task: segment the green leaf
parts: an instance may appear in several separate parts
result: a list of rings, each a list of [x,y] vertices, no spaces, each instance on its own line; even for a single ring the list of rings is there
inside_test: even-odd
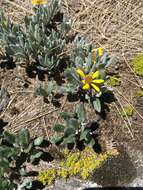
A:
[[[26,147],[25,147],[23,151],[26,153],[29,153],[33,147],[33,142],[29,143],[30,144]]]
[[[36,94],[39,95],[43,95],[41,96],[47,97],[47,96],[52,94],[52,91],[53,93],[56,89],[56,84],[53,82],[51,81],[47,84],[49,85],[43,85],[45,86],[40,85],[36,90]]]
[[[85,94],[85,98],[90,104],[91,99],[89,95],[87,94]]]
[[[10,56],[13,56],[14,54],[14,50],[13,49],[9,47],[5,47],[5,49],[6,53]]]
[[[4,158],[5,159],[1,159],[0,162],[0,169],[2,173],[7,172],[10,170],[9,165],[10,164],[8,160]]]
[[[41,151],[35,150],[31,153],[30,158],[30,162],[32,163],[36,160],[34,159],[38,159],[42,156],[43,152]]]
[[[92,138],[88,143],[87,142],[88,146],[93,147],[95,144],[95,140]]]
[[[86,136],[85,143],[85,145],[87,145],[91,147],[93,147],[95,143],[95,141],[91,134],[89,132]]]
[[[55,88],[55,83],[54,83],[51,81],[50,81],[47,86],[46,91],[48,94],[51,94],[52,92]]]
[[[49,141],[53,144],[56,144],[62,142],[63,138],[63,136],[55,136],[51,137]]]
[[[60,124],[56,124],[53,129],[55,130],[53,131],[60,132],[64,132],[65,126],[64,126]]]
[[[34,142],[35,147],[36,146],[40,146],[42,143],[44,139],[43,137],[39,137],[35,139]]]
[[[67,137],[71,135],[75,134],[76,130],[76,129],[72,127],[68,127],[65,129],[64,136],[65,137]]]
[[[87,73],[91,72],[92,68],[95,64],[93,64],[93,60],[92,53],[89,53],[89,54],[86,60],[86,65],[87,67],[86,71]]]
[[[64,73],[65,76],[70,83],[78,85],[79,83],[80,85],[80,81],[74,69],[72,68],[67,68]]]
[[[74,118],[72,118],[66,121],[67,127],[72,128],[75,130],[78,129],[79,125],[78,120]]]
[[[74,134],[72,135],[71,135],[66,138],[64,138],[63,144],[65,144],[76,143],[76,138]]]
[[[15,135],[10,133],[6,131],[4,133],[4,139],[9,143],[13,145],[14,145],[16,137]]]
[[[16,185],[8,179],[0,179],[0,189],[3,190],[11,190],[16,189]]]
[[[65,94],[69,93],[73,93],[72,94],[76,93],[78,89],[77,87],[78,86],[73,84],[67,83],[69,84],[63,84],[59,89],[60,92]]]
[[[53,99],[54,101],[54,98],[53,94],[49,94],[48,97],[48,101],[51,102],[52,102]]]
[[[61,30],[66,32],[66,33],[71,29],[72,21],[66,17],[63,17],[63,22],[61,26]]]
[[[23,129],[22,128],[18,134],[17,143],[21,146],[23,147],[21,148],[27,148],[29,146],[30,140],[30,134],[28,130],[29,129],[24,128]]]
[[[26,176],[27,174],[26,170],[23,168],[22,167],[19,171],[20,175],[22,176]]]
[[[84,104],[82,102],[80,103],[76,106],[76,112],[78,116],[80,122],[83,123],[86,119],[86,112],[84,106]]]
[[[5,146],[1,146],[0,149],[0,157],[4,157],[2,158],[6,157],[4,158],[14,157],[19,154],[20,151],[19,148],[13,148]]]
[[[44,97],[48,96],[48,94],[46,90],[43,86],[40,85],[38,88],[37,87],[35,93],[40,96],[44,96]]]
[[[21,186],[24,187],[26,187],[26,189],[31,189],[32,187],[32,180],[30,179],[25,179]]]
[[[61,112],[60,115],[64,120],[69,120],[72,116],[73,115],[67,112]]]
[[[84,130],[82,133],[81,131],[80,137],[80,141],[86,139],[87,138],[87,134],[91,131],[88,129]]]
[[[96,111],[100,113],[101,111],[101,102],[99,98],[97,98],[92,102],[93,104],[93,106]]]
[[[0,149],[0,155],[1,159],[3,156],[3,158],[5,157],[9,158],[7,157],[11,156],[12,148],[5,146],[1,146]]]

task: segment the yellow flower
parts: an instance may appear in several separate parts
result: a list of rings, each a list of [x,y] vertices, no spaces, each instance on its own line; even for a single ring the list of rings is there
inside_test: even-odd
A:
[[[103,55],[103,51],[104,51],[102,47],[100,47],[97,49],[99,57],[101,57]]]
[[[102,57],[104,50],[102,47],[98,47],[100,48],[94,49],[92,51],[92,59],[95,64],[96,62],[96,55],[98,51],[98,56],[101,57]]]
[[[83,90],[87,90],[91,88],[91,87],[96,91],[99,93],[101,91],[99,87],[100,84],[104,83],[104,80],[103,79],[99,79],[99,75],[100,75],[99,71],[93,72],[95,73],[88,74],[86,75],[81,69],[77,69],[77,73],[79,74],[82,79],[83,86],[82,88]]]
[[[32,0],[32,5],[35,5],[33,6],[38,5],[43,5],[47,4],[47,0]]]

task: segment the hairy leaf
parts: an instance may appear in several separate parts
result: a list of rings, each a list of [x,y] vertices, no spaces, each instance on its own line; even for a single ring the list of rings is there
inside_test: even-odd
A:
[[[53,129],[55,130],[53,131],[60,132],[64,132],[65,128],[65,126],[60,124],[56,124]]]
[[[78,116],[79,120],[81,123],[85,121],[86,119],[86,112],[84,106],[85,105],[81,102],[82,103],[77,104],[76,108],[76,112]]]
[[[98,112],[100,113],[101,111],[101,102],[99,98],[95,98],[97,99],[93,100],[93,103],[92,101],[94,109]]]

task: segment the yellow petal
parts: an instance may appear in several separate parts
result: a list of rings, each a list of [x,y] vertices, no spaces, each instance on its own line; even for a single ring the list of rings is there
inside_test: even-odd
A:
[[[98,72],[100,71],[96,71],[96,72],[92,74],[92,79],[98,78],[100,73]]]
[[[83,90],[87,90],[90,89],[90,85],[86,83],[82,88]]]
[[[81,78],[85,78],[85,74],[84,73],[81,69],[77,69],[76,71],[80,76]]]
[[[43,5],[47,4],[47,0],[32,0],[32,5]]]
[[[85,80],[82,80],[82,83],[85,84]]]
[[[100,88],[94,84],[92,83],[91,85],[94,89],[95,91],[100,92]]]
[[[104,83],[104,80],[102,79],[96,79],[92,81],[93,83],[98,84]]]
[[[98,54],[100,58],[103,54],[103,49],[104,48],[100,47],[96,50],[98,50]]]

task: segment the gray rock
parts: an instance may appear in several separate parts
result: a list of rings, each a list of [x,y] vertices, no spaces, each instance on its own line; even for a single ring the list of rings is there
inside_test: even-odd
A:
[[[141,177],[138,177],[135,179],[129,184],[128,183],[128,187],[143,187],[143,175],[141,179]]]
[[[84,190],[86,188],[91,188],[102,187],[93,182],[89,181],[85,182],[85,180],[83,183],[83,181],[76,178],[72,178],[72,176],[70,179],[64,180],[61,179],[57,180],[56,181],[54,185],[50,187],[45,187],[44,190]]]
[[[122,150],[122,151],[118,156],[110,158],[98,169],[95,172],[92,178],[95,182],[103,186],[104,187],[112,187],[127,186],[127,184],[131,183],[136,177],[137,176],[137,172],[135,167],[131,159],[128,154],[125,150]]]
[[[1,111],[6,108],[10,100],[10,96],[6,89],[5,88],[1,88],[0,93],[0,111]]]

